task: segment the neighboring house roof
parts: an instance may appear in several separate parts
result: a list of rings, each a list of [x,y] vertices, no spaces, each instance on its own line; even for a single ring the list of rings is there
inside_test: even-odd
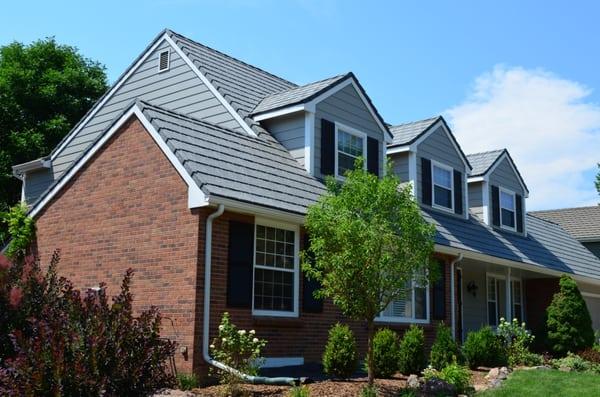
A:
[[[507,149],[499,149],[490,151],[471,154],[466,155],[473,168],[471,174],[468,176],[471,178],[484,176],[494,170],[497,165],[505,158],[508,160],[525,192],[529,192],[528,188],[513,159]]]
[[[252,113],[254,115],[279,109],[285,107],[290,106],[308,101],[348,77],[348,74],[343,74],[332,77],[293,88],[267,96],[256,106]]]
[[[433,124],[437,122],[440,116],[436,116],[428,119],[405,123],[389,127],[390,131],[393,136],[393,142],[387,146],[393,147],[392,146],[406,145],[411,143],[428,130]]]
[[[559,226],[531,215],[527,215],[527,236],[497,231],[473,216],[468,220],[461,219],[434,211],[423,211],[427,220],[435,225],[437,232],[435,238],[436,244],[519,262],[556,271],[600,279],[600,260]]]
[[[208,198],[216,196],[305,215],[308,206],[314,203],[325,191],[324,185],[309,174],[290,154],[282,145],[265,144],[262,139],[249,136],[155,106],[138,100],[138,105],[148,119]]]
[[[600,241],[600,206],[596,206],[568,208],[542,211],[533,211],[529,213],[534,216],[558,224],[568,232],[575,238],[581,241]]]

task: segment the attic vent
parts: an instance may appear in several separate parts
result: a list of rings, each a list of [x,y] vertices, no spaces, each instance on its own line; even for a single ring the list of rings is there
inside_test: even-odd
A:
[[[165,71],[169,69],[169,65],[170,55],[169,50],[166,50],[159,53],[159,72]]]

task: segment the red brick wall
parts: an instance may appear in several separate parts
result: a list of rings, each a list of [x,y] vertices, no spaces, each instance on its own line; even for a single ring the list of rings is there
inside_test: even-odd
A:
[[[546,309],[551,302],[554,294],[559,291],[558,278],[540,278],[538,279],[528,279],[524,280],[525,309],[527,326],[534,332],[540,341],[543,338],[541,333],[543,329]]]
[[[143,309],[153,305],[159,307],[163,316],[164,335],[189,348],[190,354],[186,359],[177,353],[177,368],[188,371],[192,369],[198,256],[199,234],[203,236],[203,223],[200,211],[190,211],[187,206],[187,186],[138,120],[129,121],[82,169],[37,217],[37,250],[45,264],[55,249],[61,249],[61,259],[58,269],[59,273],[71,279],[78,288],[96,287],[100,281],[107,282],[110,295],[116,294],[126,268],[132,267],[135,271],[132,288],[136,309]]]

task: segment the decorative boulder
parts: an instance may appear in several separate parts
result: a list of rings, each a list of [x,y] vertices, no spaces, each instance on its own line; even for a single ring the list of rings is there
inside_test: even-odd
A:
[[[420,384],[418,376],[414,374],[413,374],[409,376],[407,380],[407,387],[412,389],[416,389],[420,387]]]
[[[423,386],[422,390],[426,395],[437,396],[441,395],[446,396],[454,396],[456,393],[455,387],[452,385],[440,379],[436,378],[432,378],[427,380]]]

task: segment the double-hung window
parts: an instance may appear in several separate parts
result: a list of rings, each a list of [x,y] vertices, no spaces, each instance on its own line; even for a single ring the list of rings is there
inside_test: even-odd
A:
[[[515,230],[516,224],[515,196],[515,193],[504,189],[500,188],[500,202],[501,222],[501,226],[511,230]]]
[[[257,315],[290,316],[298,316],[298,289],[299,285],[298,278],[298,227],[262,222],[256,224],[255,237],[255,250],[253,296],[253,313]]]
[[[494,277],[488,276],[487,279],[487,294],[488,316],[488,324],[491,326],[497,326],[498,324],[499,317],[498,286],[498,279]]]
[[[357,158],[362,156],[365,161],[365,167],[366,165],[366,143],[367,139],[365,134],[352,128],[336,123],[336,157],[335,161],[336,171],[336,176],[343,178],[346,171],[354,169],[355,162]]]
[[[454,206],[453,199],[454,201],[453,188],[454,190],[453,181],[453,170],[452,168],[436,162],[432,162],[433,206],[447,210],[453,210]]]
[[[522,309],[522,283],[520,279],[513,279],[511,283],[511,287],[512,289],[511,293],[512,305],[512,317],[518,319],[519,323],[523,322]]]
[[[399,322],[420,323],[427,323],[429,320],[429,286],[424,280],[425,276],[420,276],[419,278],[407,283],[405,293],[403,298],[394,301],[388,305],[378,318],[379,321]]]

